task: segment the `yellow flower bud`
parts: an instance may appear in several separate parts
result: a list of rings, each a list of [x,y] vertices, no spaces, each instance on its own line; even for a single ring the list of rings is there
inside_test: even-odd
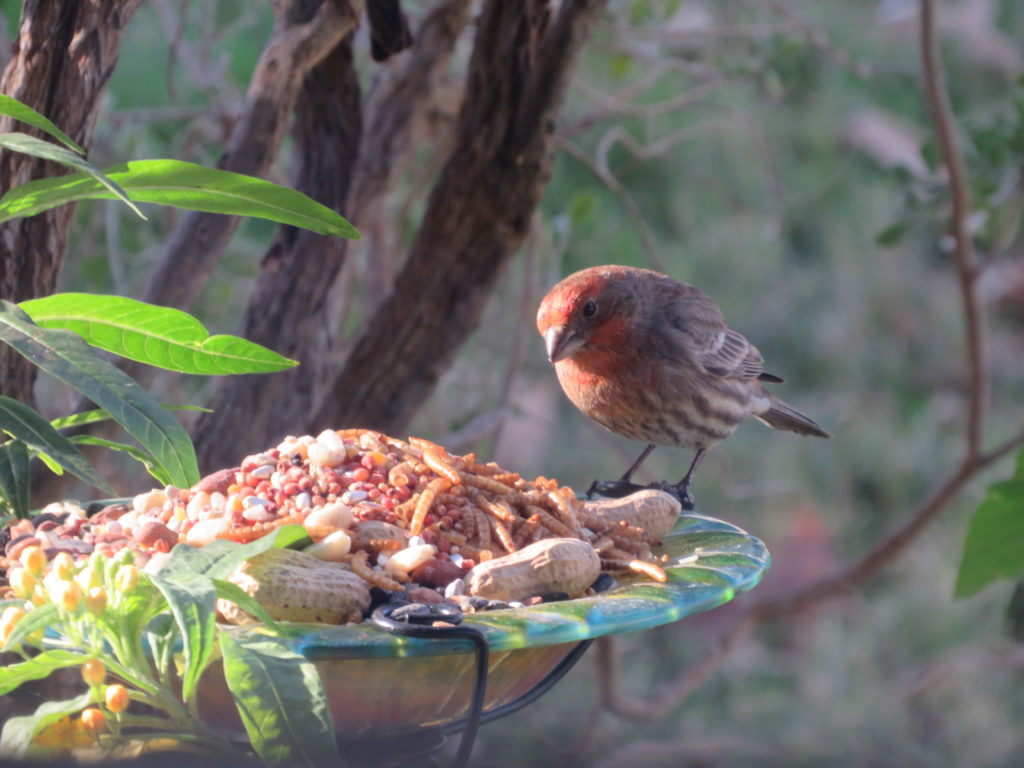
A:
[[[6,643],[9,639],[18,623],[26,616],[26,612],[21,608],[17,606],[7,606],[0,615],[0,643]]]
[[[35,606],[42,606],[46,601],[46,594],[41,584],[37,584],[32,593],[30,600],[31,604]]]
[[[83,662],[81,673],[83,678],[88,685],[98,685],[104,682],[106,674],[105,666],[102,660],[95,658]]]
[[[61,579],[69,579],[73,577],[75,564],[71,555],[66,552],[59,552],[53,559],[51,564],[53,572]]]
[[[33,575],[38,577],[42,572],[47,562],[46,556],[42,549],[38,546],[28,546],[21,554],[19,559],[23,566]]]
[[[106,591],[102,586],[90,588],[86,596],[86,606],[88,611],[95,616],[99,616],[103,614],[105,610],[107,601],[107,595]]]
[[[90,707],[82,711],[81,716],[81,721],[86,729],[90,732],[94,734],[101,732],[105,726],[105,716],[102,711],[94,707]]]
[[[82,602],[83,594],[81,587],[75,581],[60,581],[51,588],[49,594],[52,601],[59,607],[69,612],[73,612]]]
[[[99,573],[92,566],[85,566],[75,577],[75,579],[87,594],[93,588],[101,586],[102,581]]]
[[[126,688],[120,684],[113,684],[106,687],[104,701],[108,710],[114,713],[122,713],[127,709],[130,702],[130,697]]]
[[[20,598],[30,598],[37,583],[35,576],[25,567],[21,567],[13,570],[9,574],[9,582],[16,596]]]
[[[136,587],[139,577],[138,569],[133,565],[127,564],[120,567],[116,574],[115,581],[115,585],[118,590],[125,593],[130,592]]]
[[[67,746],[71,747],[80,748],[90,747],[96,744],[96,738],[94,734],[81,719],[76,719],[71,725]]]

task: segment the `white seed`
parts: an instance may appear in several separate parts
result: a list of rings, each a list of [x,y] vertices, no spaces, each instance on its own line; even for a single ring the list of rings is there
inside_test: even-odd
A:
[[[277,489],[281,489],[283,487],[285,480],[285,476],[283,472],[276,471],[271,474],[270,479],[270,483],[273,488]]]
[[[200,514],[204,509],[208,509],[211,505],[211,494],[205,491],[197,491],[188,503],[186,507],[186,512],[189,518],[194,519],[199,519]]]
[[[298,509],[304,509],[311,506],[312,501],[310,493],[303,491],[295,496],[295,504]]]
[[[150,510],[161,508],[167,500],[167,496],[163,490],[153,490],[133,497],[133,509],[139,513],[144,513]]]
[[[416,546],[410,546],[391,554],[385,566],[386,569],[395,572],[408,573],[434,557],[437,551],[435,546],[425,544]]]
[[[465,583],[463,579],[457,578],[452,581],[445,587],[444,596],[450,599],[456,596],[465,594]]]
[[[202,546],[211,543],[216,539],[218,534],[226,530],[228,526],[228,521],[224,518],[212,518],[198,522],[190,528],[186,536],[186,543],[195,546]]]
[[[272,477],[276,472],[276,467],[272,464],[265,464],[256,467],[251,472],[252,476],[257,478],[264,479]]]
[[[111,520],[105,525],[107,534],[115,536],[119,536],[123,534],[123,527],[121,523],[115,520]]]
[[[343,503],[331,503],[319,507],[310,512],[304,522],[304,526],[313,539],[321,539],[337,531],[343,531],[351,526],[353,519],[353,515],[351,509]]]
[[[271,500],[256,496],[249,496],[242,500],[245,507],[262,506],[266,506],[272,504]]]
[[[338,466],[343,463],[346,457],[344,450],[338,451],[318,442],[313,442],[308,449],[308,458],[311,463],[319,466],[330,467]]]
[[[343,441],[335,431],[331,430],[325,430],[315,437],[317,442],[332,450],[341,452],[345,452],[345,447]]]
[[[334,532],[306,548],[305,552],[321,560],[335,562],[340,562],[347,556],[351,549],[351,539],[347,532],[340,530]]]
[[[244,510],[242,513],[243,518],[251,522],[265,522],[275,518],[275,514],[266,509],[264,505],[253,505]]]
[[[426,543],[425,539],[421,536],[416,535],[411,537],[408,542],[408,546],[418,546],[422,545]]]
[[[510,608],[521,608],[525,607],[523,603],[519,601],[510,601],[508,604]]]
[[[461,567],[464,559],[462,555],[456,552],[452,551],[450,554],[450,560],[455,566]],[[454,550],[455,546],[451,549]]]
[[[341,497],[341,502],[345,504],[354,504],[368,499],[368,492],[364,491],[346,491]]]

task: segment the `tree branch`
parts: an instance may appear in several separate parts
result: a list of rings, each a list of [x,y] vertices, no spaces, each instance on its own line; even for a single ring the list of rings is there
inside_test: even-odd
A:
[[[687,698],[730,654],[746,636],[762,624],[789,617],[815,605],[850,593],[904,553],[920,534],[980,472],[1024,444],[1024,429],[986,453],[981,448],[987,378],[984,349],[984,323],[976,288],[977,268],[966,220],[970,205],[962,158],[956,146],[954,122],[937,49],[933,0],[921,0],[921,48],[925,85],[935,127],[950,180],[952,199],[951,229],[956,243],[955,260],[966,329],[966,361],[969,381],[966,404],[965,449],[960,464],[933,492],[906,522],[875,545],[870,551],[844,570],[784,597],[753,605],[731,629],[696,662],[651,696],[641,700],[623,692],[617,680],[618,660],[609,641],[599,648],[602,695],[608,709],[623,718],[643,721],[659,719]]]

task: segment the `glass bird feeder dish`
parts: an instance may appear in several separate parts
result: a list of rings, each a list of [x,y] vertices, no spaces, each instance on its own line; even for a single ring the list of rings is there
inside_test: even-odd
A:
[[[414,746],[443,743],[445,735],[511,713],[538,697],[567,672],[594,638],[660,626],[716,607],[758,584],[769,564],[769,554],[761,541],[732,524],[692,513],[683,515],[655,553],[668,555],[666,583],[653,582],[638,574],[617,574],[612,587],[594,596],[465,615],[459,626],[486,638],[485,670],[479,668],[479,656],[467,637],[416,637],[392,633],[371,622],[340,626],[311,625],[292,640],[293,649],[315,663],[324,683],[339,743],[357,752],[369,745],[385,745],[390,752],[432,749]],[[212,666],[200,684],[200,710],[207,723],[245,735],[219,665]],[[474,683],[486,680],[479,712],[473,712]]]

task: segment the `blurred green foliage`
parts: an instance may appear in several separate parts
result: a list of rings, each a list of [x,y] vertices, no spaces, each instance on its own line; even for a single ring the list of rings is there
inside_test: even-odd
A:
[[[465,445],[527,475],[545,474],[577,487],[621,474],[640,447],[602,431],[575,411],[561,394],[532,324],[537,301],[564,274],[603,262],[653,266],[700,287],[720,304],[728,321],[760,347],[769,370],[788,380],[776,390],[834,433],[827,445],[747,424],[707,458],[693,486],[699,511],[740,524],[766,541],[774,556],[773,571],[743,603],[786,592],[839,568],[904,521],[955,465],[962,452],[964,367],[962,319],[947,233],[948,194],[936,163],[917,50],[916,2],[616,1],[597,28],[574,81],[558,131],[590,164],[560,151],[530,241],[495,293],[482,324],[410,431],[439,440],[500,408],[509,390],[511,417],[497,438],[485,434]],[[953,589],[969,519],[990,482],[1006,476],[1009,459],[975,482],[905,555],[859,593],[764,630],[741,646],[711,680],[663,722],[638,725],[603,715],[588,721],[597,695],[588,658],[551,693],[524,711],[481,730],[480,765],[542,765],[563,751],[580,765],[613,765],[635,758],[647,765],[1008,765],[1024,754],[1022,652],[1005,633],[1004,613],[1013,585],[1000,582],[968,601],[953,601]],[[975,199],[974,230],[980,257],[991,264],[980,284],[988,318],[992,384],[987,435],[992,446],[1020,428],[1024,390],[1024,281],[1015,276],[1024,254],[1019,224],[1022,202],[1021,75],[1024,5],[1016,0],[942,2],[943,56]],[[91,154],[98,164],[126,157],[170,156],[203,163],[216,158],[271,19],[265,4],[220,0],[143,4],[129,31]],[[138,223],[101,204],[81,205],[62,288],[131,294],[144,280],[175,214]],[[672,627],[626,636],[625,683],[633,692],[648,692],[697,657],[737,615],[729,606]],[[240,228],[195,313],[214,332],[238,332],[243,306],[274,228],[253,221]],[[403,183],[393,225],[406,243],[411,238],[427,192],[419,165]],[[648,459],[642,479],[680,477],[691,456],[663,447]],[[185,18],[177,50],[163,15],[169,6]],[[650,252],[625,200],[631,201],[654,246]],[[415,159],[428,169],[441,162],[426,147]],[[190,400],[201,403],[208,386],[188,383]],[[272,169],[272,179],[288,178],[287,155]],[[653,106],[686,94],[693,97],[663,112]],[[405,0],[414,21],[431,4]],[[604,171],[622,186],[617,192],[599,178]]]

